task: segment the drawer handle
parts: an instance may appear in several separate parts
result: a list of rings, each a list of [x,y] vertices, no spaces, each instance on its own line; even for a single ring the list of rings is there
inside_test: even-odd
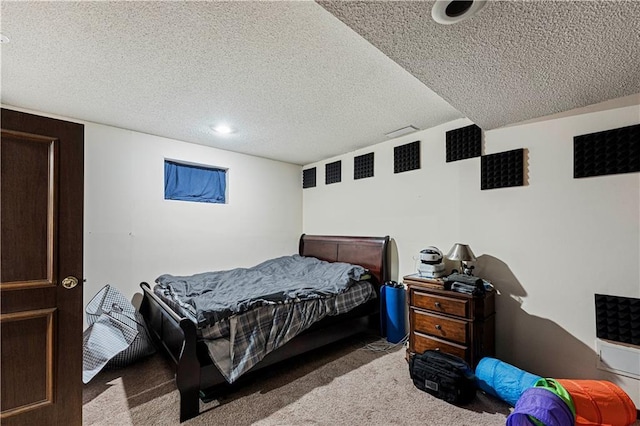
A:
[[[435,307],[437,308],[441,308],[441,303],[439,302],[435,302]]]
[[[441,325],[437,324],[436,326],[435,324],[435,328],[438,330],[441,330],[442,329]]]

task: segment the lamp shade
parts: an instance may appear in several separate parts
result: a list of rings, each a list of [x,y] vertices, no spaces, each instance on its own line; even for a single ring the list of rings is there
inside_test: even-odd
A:
[[[475,261],[476,257],[469,246],[465,244],[456,243],[449,251],[446,257],[451,260],[460,261]]]

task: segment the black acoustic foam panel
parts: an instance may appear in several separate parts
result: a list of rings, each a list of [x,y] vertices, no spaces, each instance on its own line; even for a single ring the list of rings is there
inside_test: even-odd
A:
[[[371,177],[375,176],[374,175],[374,153],[372,152],[370,153],[354,157],[354,180]]]
[[[334,183],[341,182],[341,161],[336,161],[336,162],[325,164],[325,184],[330,184]]]
[[[524,148],[488,155],[481,156],[481,189],[484,190],[524,185]]]
[[[316,185],[316,168],[314,167],[304,170],[303,171],[303,188],[308,188],[315,187]]]
[[[446,132],[446,162],[450,162],[475,157],[481,156],[482,129],[475,124],[461,128],[452,130]]]
[[[394,173],[399,173],[416,169],[420,169],[420,140],[403,145],[394,147]]]
[[[595,133],[587,134],[574,137],[574,178],[580,178],[594,176],[627,173],[640,171],[640,125],[629,126]]]
[[[640,299],[635,298],[614,296],[595,294],[596,324],[596,333],[598,338],[605,339],[635,345],[640,345]]]

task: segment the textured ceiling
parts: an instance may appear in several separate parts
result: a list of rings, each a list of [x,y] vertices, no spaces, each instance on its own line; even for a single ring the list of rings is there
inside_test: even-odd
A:
[[[314,2],[2,2],[1,32],[12,41],[2,45],[2,104],[71,117],[303,165],[386,140],[383,134],[411,124],[423,129],[463,116],[406,71]],[[225,121],[238,132],[224,137],[214,134],[209,126]]]
[[[321,1],[320,4],[432,89],[471,120],[486,130],[633,94],[640,93],[640,1],[539,1],[489,1],[477,15],[455,25],[440,25],[431,20],[431,9],[434,2],[410,1],[389,2]]]
[[[412,124],[422,130],[466,115],[485,130],[640,92],[640,1],[491,2],[475,17],[455,25],[441,26],[430,19],[431,2],[321,2],[300,1],[260,2],[21,2],[1,1],[0,32],[12,40],[1,45],[1,99],[3,104],[89,121],[299,164],[306,164],[384,141],[384,133]],[[210,126],[224,122],[238,130],[225,138],[212,132]]]

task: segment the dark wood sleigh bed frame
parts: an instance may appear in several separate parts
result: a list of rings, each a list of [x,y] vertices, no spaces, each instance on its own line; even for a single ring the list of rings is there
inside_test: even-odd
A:
[[[337,261],[361,265],[369,270],[372,275],[378,297],[344,314],[325,318],[268,355],[251,369],[247,374],[275,363],[365,331],[380,330],[379,298],[380,286],[390,279],[388,245],[390,237],[313,236],[304,234],[300,237],[299,254],[333,262]],[[147,283],[143,281],[140,285],[143,291],[143,298],[139,309],[157,346],[163,349],[176,366],[176,382],[180,395],[180,422],[196,417],[200,413],[199,398],[200,391],[227,382],[208,355],[205,344],[198,339],[196,325],[190,319],[180,316],[158,297]]]

